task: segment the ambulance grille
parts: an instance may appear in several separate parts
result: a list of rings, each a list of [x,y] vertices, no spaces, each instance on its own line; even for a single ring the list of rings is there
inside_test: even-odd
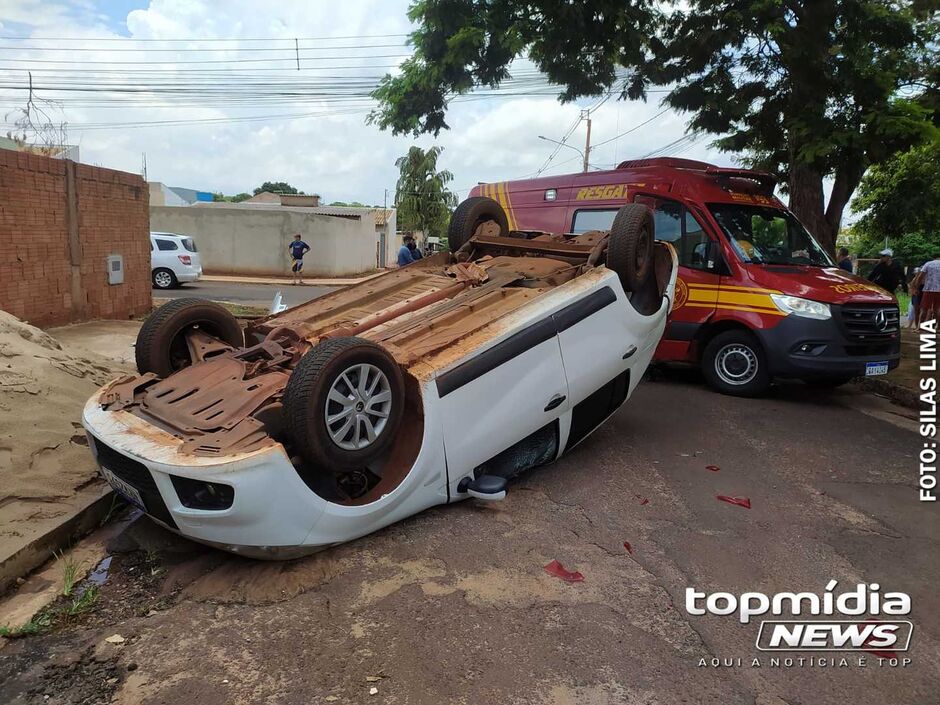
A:
[[[841,311],[842,321],[847,336],[850,340],[869,343],[886,341],[897,338],[899,330],[899,307],[871,306],[856,306],[842,306]]]

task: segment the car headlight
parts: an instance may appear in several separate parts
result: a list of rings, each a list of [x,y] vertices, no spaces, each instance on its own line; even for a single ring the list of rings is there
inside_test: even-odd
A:
[[[770,294],[771,297],[775,304],[782,312],[808,318],[820,320],[827,320],[831,318],[831,310],[828,304],[798,297],[780,294]]]

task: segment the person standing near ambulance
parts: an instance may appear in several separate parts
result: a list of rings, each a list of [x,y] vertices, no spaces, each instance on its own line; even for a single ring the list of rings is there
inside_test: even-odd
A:
[[[919,305],[917,309],[917,322],[918,328],[922,322],[940,317],[940,252],[937,252],[933,259],[925,263],[916,277],[917,282],[921,289]]]

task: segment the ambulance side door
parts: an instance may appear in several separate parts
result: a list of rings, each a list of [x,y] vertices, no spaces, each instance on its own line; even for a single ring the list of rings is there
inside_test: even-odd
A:
[[[676,285],[675,298],[664,336],[656,352],[656,358],[666,360],[693,360],[695,353],[691,344],[700,328],[715,312],[719,294],[721,263],[718,243],[714,241],[693,213],[680,202],[659,196],[636,194],[633,202],[645,204],[653,210],[656,240],[669,242],[675,247],[680,265]]]

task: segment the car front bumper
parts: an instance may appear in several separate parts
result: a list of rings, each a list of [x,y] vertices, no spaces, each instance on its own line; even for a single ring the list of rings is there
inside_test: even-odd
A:
[[[370,504],[358,506],[339,505],[321,498],[304,483],[280,443],[255,451],[222,457],[207,457],[181,454],[179,440],[128,412],[103,410],[98,400],[100,392],[87,401],[82,420],[99,464],[110,463],[109,470],[140,493],[146,514],[165,527],[195,541],[252,558],[286,559],[308,554],[330,546],[357,538],[429,507],[448,502],[442,448],[439,458],[432,447],[422,449],[411,472],[398,487]],[[173,477],[228,485],[235,489],[232,505],[222,510],[196,509],[184,506],[174,486]]]

